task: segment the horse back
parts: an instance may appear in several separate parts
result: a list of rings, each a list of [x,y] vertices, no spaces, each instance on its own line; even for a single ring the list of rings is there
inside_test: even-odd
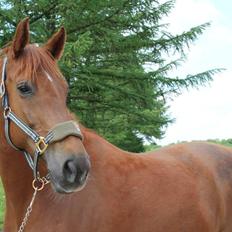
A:
[[[179,194],[181,198],[179,202],[175,199],[176,204],[186,204],[184,217],[191,214],[191,208],[197,209],[200,220],[204,221],[206,226],[203,230],[198,229],[194,231],[232,231],[232,223],[230,219],[232,212],[232,149],[219,145],[207,143],[194,142],[192,143],[188,143],[169,146],[147,154],[148,159],[157,159],[160,163],[160,167],[166,167],[166,176],[167,185],[171,185],[170,181],[174,181],[175,183],[172,187],[173,195]],[[195,205],[191,206],[190,202]],[[176,209],[179,208],[175,205]],[[168,189],[172,189],[169,186]]]

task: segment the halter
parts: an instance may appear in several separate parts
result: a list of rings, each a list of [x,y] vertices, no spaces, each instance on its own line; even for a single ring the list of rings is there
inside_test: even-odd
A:
[[[47,148],[48,148],[49,144],[57,142],[62,140],[68,136],[75,136],[82,140],[83,140],[83,136],[78,125],[75,121],[67,121],[57,124],[49,131],[45,137],[40,135],[26,124],[26,123],[16,116],[12,111],[9,104],[9,100],[5,83],[7,77],[6,72],[7,61],[7,57],[4,57],[3,63],[1,83],[0,86],[0,98],[2,98],[2,102],[4,121],[5,121],[4,125],[5,135],[8,144],[16,150],[23,152],[23,153],[28,164],[33,171],[33,173],[35,180],[39,178],[39,173],[37,170],[39,158],[43,155]],[[11,121],[21,129],[24,133],[28,135],[33,142],[34,142],[35,146],[34,158],[25,150],[18,147],[12,142],[10,134],[10,129],[9,131]]]

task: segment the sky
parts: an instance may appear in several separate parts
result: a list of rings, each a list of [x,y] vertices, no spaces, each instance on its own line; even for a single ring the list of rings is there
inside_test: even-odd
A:
[[[158,144],[165,145],[182,141],[202,140],[213,139],[225,139],[232,138],[232,13],[232,0],[176,0],[175,7],[170,14],[164,21],[170,24],[169,31],[173,33],[180,33],[187,30],[192,27],[202,24],[206,22],[211,22],[211,26],[204,33],[190,48],[187,61],[171,74],[180,74],[184,76],[188,74],[193,74],[216,68],[225,68],[226,70],[214,76],[214,80],[206,87],[201,87],[197,90],[193,89],[186,91],[181,95],[168,102],[170,107],[168,112],[171,117],[175,119],[174,123],[169,125],[162,140],[157,141]]]

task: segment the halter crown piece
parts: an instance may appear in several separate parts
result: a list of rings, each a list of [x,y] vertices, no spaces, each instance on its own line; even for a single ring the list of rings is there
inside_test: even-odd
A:
[[[41,136],[13,113],[11,109],[9,104],[9,100],[5,83],[7,76],[6,71],[7,61],[7,57],[4,57],[3,61],[2,74],[1,82],[0,87],[0,98],[2,98],[2,103],[4,120],[4,124],[5,136],[8,143],[12,147],[16,150],[22,151],[28,164],[33,171],[34,178],[36,179],[39,177],[39,173],[37,170],[39,157],[44,154],[49,144],[54,143],[60,141],[69,136],[75,136],[82,140],[83,140],[83,136],[78,125],[75,121],[66,121],[58,124],[49,131],[45,137]],[[13,144],[10,134],[10,129],[9,131],[11,121],[21,129],[25,133],[31,138],[35,145],[34,159],[26,150],[20,148]]]

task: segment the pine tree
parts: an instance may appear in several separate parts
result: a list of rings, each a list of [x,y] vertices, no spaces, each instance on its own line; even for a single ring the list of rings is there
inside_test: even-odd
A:
[[[181,63],[186,54],[186,50],[203,32],[209,25],[207,23],[190,29],[178,35],[173,35],[168,32],[168,26],[161,23],[162,18],[168,14],[174,5],[174,1],[168,1],[164,3],[154,0],[93,0],[89,1],[83,0],[29,0],[25,1],[3,0],[0,4],[1,45],[5,44],[11,38],[18,21],[27,16],[30,16],[31,30],[33,34],[32,41],[42,43],[63,24],[68,32],[68,41],[66,45],[65,55],[60,63],[62,70],[66,77],[70,87],[68,102],[70,109],[77,114],[83,124],[95,130],[123,149],[134,151],[144,151],[143,143],[144,139],[151,141],[155,138],[161,138],[168,124],[172,121],[167,112],[166,98],[173,94],[180,94],[182,90],[191,87],[197,87],[206,83],[211,80],[212,76],[217,70],[206,71],[196,75],[189,75],[185,78],[171,77],[169,72]]]

